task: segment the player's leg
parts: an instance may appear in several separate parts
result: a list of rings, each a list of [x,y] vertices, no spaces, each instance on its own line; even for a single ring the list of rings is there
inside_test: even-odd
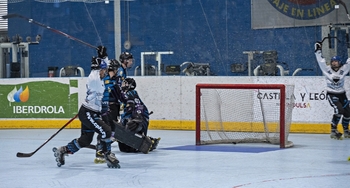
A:
[[[342,120],[342,124],[344,132],[344,138],[350,138],[349,125],[350,117],[347,117],[343,116]]]
[[[101,138],[100,142],[102,146],[102,152],[109,168],[120,168],[119,161],[116,157],[114,153],[111,152],[111,142],[112,144],[111,135],[111,127],[102,120],[98,118],[95,118],[94,120],[95,122],[93,123],[95,127],[94,127],[96,132],[101,136]]]
[[[82,127],[82,133],[80,137],[76,139],[74,139],[70,142],[67,145],[56,148],[53,149],[55,153],[54,154],[58,163],[58,166],[64,165],[65,163],[65,156],[68,156],[68,154],[73,154],[77,152],[83,147],[89,146],[92,141],[94,133],[94,131],[92,130],[83,130],[85,126],[83,124]]]
[[[350,138],[349,126],[350,116],[350,112],[349,101],[347,99],[345,93],[344,95],[345,99],[342,101],[344,101],[343,104],[344,109],[343,112],[342,125],[344,132],[344,138]]]
[[[331,106],[333,107],[334,111],[334,112],[331,123],[331,132],[330,137],[333,139],[342,139],[342,134],[337,130],[337,126],[342,116],[343,108],[341,103],[339,99],[339,95],[333,94],[331,94],[327,93],[327,98]]]
[[[56,157],[57,164],[60,168],[60,166],[65,164],[65,156],[68,156],[68,154],[73,154],[77,152],[83,147],[89,146],[93,138],[94,132],[94,131],[88,128],[84,123],[87,123],[83,120],[86,118],[85,115],[85,111],[83,107],[79,109],[79,118],[82,122],[81,127],[81,134],[79,138],[75,139],[74,139],[66,145],[57,148],[53,148],[54,154],[55,158]]]
[[[94,132],[98,133],[100,138],[100,142],[102,146],[102,152],[107,163],[107,166],[110,167],[115,168],[119,168],[119,160],[117,160],[115,156],[111,151],[111,127],[103,121],[101,117],[96,113],[92,111],[90,111],[86,109],[85,113],[88,118],[81,120],[84,124],[92,130],[94,130]],[[89,121],[86,124],[85,123],[85,121]],[[90,144],[92,140],[91,140],[89,144]]]
[[[119,103],[112,103],[112,105],[111,103],[109,107],[110,109],[110,115],[109,113],[110,117],[109,116],[110,120],[110,124],[112,132],[112,140],[114,137],[115,132],[114,131],[116,127],[115,123],[118,122],[118,117],[120,116],[119,113],[120,107]]]
[[[111,152],[111,144],[112,142],[110,138],[106,139],[101,139],[101,143],[103,148],[104,156],[108,167],[111,168],[120,168],[119,161],[115,155],[115,154]]]
[[[103,154],[101,139],[101,134],[98,134],[97,138],[96,151],[94,162],[95,163],[104,163],[105,161],[104,152]],[[109,112],[104,112],[106,113],[102,113],[101,118],[102,116],[102,119],[105,123],[109,125],[110,121]]]
[[[94,162],[97,163],[103,163],[105,162],[104,155],[102,151],[101,137],[99,134],[97,137],[96,152]]]
[[[331,128],[331,132],[330,137],[333,139],[341,139],[342,137],[342,133],[341,133],[337,130],[337,126],[340,120],[341,116],[340,114],[334,114],[332,119]]]

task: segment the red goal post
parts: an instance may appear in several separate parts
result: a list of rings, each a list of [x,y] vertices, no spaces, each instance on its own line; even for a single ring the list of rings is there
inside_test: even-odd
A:
[[[242,143],[251,142],[249,143],[265,142],[275,144],[279,144],[281,148],[292,147],[293,143],[288,140],[289,132],[292,119],[292,112],[294,104],[294,85],[276,84],[208,84],[202,83],[196,85],[196,145],[222,143]]]

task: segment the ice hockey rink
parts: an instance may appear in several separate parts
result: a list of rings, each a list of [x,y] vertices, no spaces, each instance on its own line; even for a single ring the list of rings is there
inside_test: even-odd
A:
[[[247,188],[267,188],[276,187],[286,188],[305,187],[316,188],[349,187],[350,177],[350,161],[346,161],[350,153],[350,139],[340,140],[331,140],[328,134],[291,134],[289,140],[294,143],[294,147],[286,149],[280,149],[278,145],[258,144],[240,144],[195,146],[195,131],[150,130],[149,135],[155,137],[162,137],[158,149],[148,154],[136,153],[129,154],[119,152],[116,142],[112,146],[112,150],[120,161],[121,169],[110,169],[104,164],[97,164],[93,162],[95,155],[94,150],[83,148],[78,152],[66,158],[66,164],[58,168],[51,148],[64,145],[81,134],[79,129],[64,129],[55,137],[30,158],[16,158],[16,152],[30,153],[34,151],[57,131],[56,129],[2,129],[0,133],[0,143],[1,154],[0,167],[1,171],[0,180],[0,188],[6,188],[10,187],[14,188],[81,187],[87,188],[108,187],[139,187],[148,188],[181,187],[222,188],[226,187]]]

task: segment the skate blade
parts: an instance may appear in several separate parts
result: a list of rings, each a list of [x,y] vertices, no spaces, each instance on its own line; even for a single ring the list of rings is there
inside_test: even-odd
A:
[[[117,164],[113,164],[109,162],[107,162],[107,167],[110,168],[115,168],[119,169],[120,167],[119,163]]]
[[[62,167],[61,166],[65,164],[63,163],[61,163],[59,159],[59,155],[57,151],[57,149],[55,146],[52,150],[54,153],[56,164],[58,167]]]

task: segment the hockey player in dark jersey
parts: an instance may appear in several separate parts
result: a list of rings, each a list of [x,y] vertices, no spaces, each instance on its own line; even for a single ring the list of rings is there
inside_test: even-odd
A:
[[[122,82],[127,78],[127,69],[132,67],[134,63],[133,60],[133,56],[131,53],[127,52],[124,52],[120,54],[119,59],[121,65],[118,69],[117,74],[117,84],[120,88],[118,89],[121,89]],[[125,152],[137,152],[137,150],[123,143],[118,141],[118,144],[120,151]],[[157,139],[150,137],[154,142],[154,147],[151,148],[155,149],[156,148],[160,139],[160,138]],[[124,107],[122,102],[121,109],[125,108]]]
[[[137,84],[133,78],[125,78],[122,83],[121,101],[124,105],[124,110],[121,116],[120,123],[132,132],[138,133],[138,134],[147,136],[148,127],[149,123],[149,112],[146,106],[141,99],[135,89]],[[131,147],[122,143],[119,146],[120,151],[125,152],[138,152],[137,149]],[[149,137],[153,143],[150,151],[156,149],[159,142],[160,138],[155,138]]]
[[[133,56],[131,53],[127,52],[122,52],[119,57],[119,61],[121,65],[118,69],[117,72],[117,86],[119,86],[120,87],[115,90],[119,90],[118,95],[120,99],[120,96],[121,86],[124,79],[127,78],[127,69],[132,67],[133,65]],[[125,150],[122,148],[130,148],[130,147],[118,141],[118,146],[120,149],[120,151]],[[123,105],[121,108],[121,104],[119,100],[119,105],[118,109],[123,108]],[[118,115],[120,115],[119,112]]]
[[[327,98],[330,104],[333,108],[334,112],[331,123],[331,132],[330,137],[333,139],[342,139],[342,134],[337,130],[337,126],[342,118],[342,125],[344,132],[344,138],[350,138],[349,128],[350,114],[349,100],[347,98],[345,88],[344,90],[345,76],[350,72],[350,57],[344,64],[339,56],[335,56],[331,58],[330,65],[327,65],[325,58],[322,57],[322,42],[315,42],[315,55],[319,66],[326,78],[327,88],[326,86],[327,94]]]
[[[133,65],[133,55],[131,53],[127,52],[122,52],[119,57],[119,61],[121,65],[118,69],[117,74],[117,78],[118,78],[117,82],[120,87],[122,83],[122,82],[126,77],[127,79],[127,68],[131,68]]]
[[[114,87],[117,83],[116,72],[119,66],[119,61],[118,63],[115,59],[111,59],[109,62],[108,68],[108,72],[106,75],[103,79],[103,81],[105,86],[105,90],[103,94],[102,103],[102,108],[101,112],[102,114],[102,118],[104,122],[111,126],[112,134],[111,138],[114,142],[114,138],[115,122],[118,122],[119,110],[120,106],[119,104],[119,100],[117,94],[118,92],[114,91],[116,87]],[[104,163],[105,161],[102,153],[101,152],[102,148],[101,147],[100,140],[100,136],[97,137],[96,153],[96,157],[94,161],[96,163]]]
[[[105,89],[104,84],[102,80],[106,73],[107,65],[103,59],[93,57],[91,64],[91,72],[88,77],[87,82],[87,95],[80,108],[78,114],[79,119],[81,122],[81,134],[79,138],[74,139],[66,145],[58,148],[53,149],[56,160],[59,167],[65,164],[65,156],[78,152],[81,148],[89,146],[93,139],[95,131],[99,134],[101,138],[102,152],[107,163],[107,166],[113,168],[120,168],[119,161],[111,151],[111,136],[112,132],[111,127],[104,122],[101,117],[101,110],[103,93]],[[102,55],[105,53],[105,48],[100,46],[98,48],[98,53]]]
[[[115,89],[117,87],[113,87],[117,84],[116,72],[119,66],[119,61],[118,63],[115,59],[111,59],[109,64],[108,67],[108,73],[103,79],[105,87],[105,90],[104,95],[102,99],[102,118],[106,117],[104,120],[110,124],[112,128],[113,131],[114,129],[114,124],[112,120],[116,121],[117,122],[118,121],[119,111],[119,97]],[[113,133],[112,131],[112,135],[113,137]]]

